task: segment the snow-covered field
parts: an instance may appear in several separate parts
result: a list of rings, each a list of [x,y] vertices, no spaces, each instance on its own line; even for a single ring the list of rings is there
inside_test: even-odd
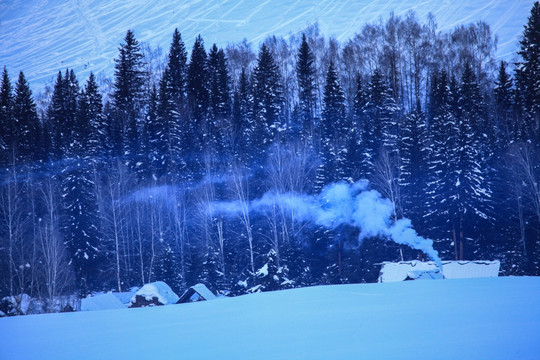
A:
[[[366,23],[387,17],[392,10],[397,15],[403,15],[413,9],[421,22],[425,22],[430,11],[434,14],[441,30],[448,30],[459,24],[466,24],[480,20],[488,22],[499,38],[498,57],[509,59],[517,47],[517,39],[522,32],[534,0],[456,0],[379,0],[357,1],[327,0],[282,0],[276,1],[222,0],[218,1],[182,0],[149,1],[145,0],[50,0],[28,1],[2,0],[0,4],[0,65],[6,65],[11,74],[23,70],[34,88],[39,88],[48,82],[52,83],[59,69],[74,68],[79,78],[85,79],[91,69],[96,73],[103,71],[108,77],[112,74],[113,60],[117,55],[117,48],[127,29],[134,29],[137,39],[168,50],[174,28],[178,27],[189,50],[197,34],[201,34],[208,45],[214,42],[221,46],[246,39],[256,46],[269,35],[285,36],[299,31],[317,21],[323,34],[334,36],[343,41],[349,38]]]
[[[439,359],[538,359],[540,352],[540,278],[528,277],[419,281],[379,284],[325,286],[226,298],[205,302],[149,308],[23,316],[0,319],[0,359]]]

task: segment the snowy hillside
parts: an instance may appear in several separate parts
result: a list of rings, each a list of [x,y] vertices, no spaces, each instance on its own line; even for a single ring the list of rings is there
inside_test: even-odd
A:
[[[403,359],[537,359],[540,352],[540,277],[479,279],[416,281],[393,283],[317,287],[256,294],[207,302],[148,308],[27,316],[0,319],[0,337],[5,340],[0,348],[0,359],[160,359]]]
[[[404,0],[364,1],[318,0],[254,1],[240,0],[204,1],[194,0],[149,2],[142,0],[127,1],[81,0],[76,1],[50,0],[24,2],[9,0],[0,2],[0,65],[6,65],[12,74],[22,69],[35,89],[54,79],[57,71],[68,67],[74,69],[80,78],[85,78],[91,70],[110,75],[118,45],[129,28],[134,29],[138,39],[155,47],[160,46],[167,52],[174,27],[178,27],[189,48],[199,32],[208,44],[215,42],[221,46],[246,39],[256,45],[270,34],[288,36],[317,21],[323,33],[344,40],[348,39],[366,23],[387,17],[391,11],[400,16],[413,9],[422,23],[430,11],[434,14],[441,30],[448,30],[457,25],[483,20],[489,23],[499,38],[498,56],[509,59],[516,48],[517,38],[521,33],[533,1],[529,0],[480,0],[476,1]]]

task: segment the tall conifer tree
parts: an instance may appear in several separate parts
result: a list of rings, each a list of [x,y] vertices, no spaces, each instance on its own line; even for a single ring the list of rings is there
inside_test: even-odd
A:
[[[20,72],[18,80],[15,86],[15,94],[13,108],[14,140],[13,152],[15,161],[20,162],[30,162],[38,159],[41,154],[38,154],[39,148],[35,145],[40,143],[40,125],[36,110],[36,106],[28,83],[23,73],[24,72]]]
[[[13,146],[15,130],[13,120],[13,103],[14,99],[12,86],[6,67],[4,67],[0,87],[0,126],[3,130],[0,136],[0,153],[2,154],[0,157],[0,166],[3,166],[7,164],[9,159],[9,153]]]
[[[315,123],[316,105],[314,55],[307,42],[305,34],[302,34],[302,41],[297,56],[297,63],[296,67],[298,87],[299,115],[301,133],[305,141],[313,147],[313,137],[315,134]]]
[[[345,112],[345,97],[339,81],[337,73],[333,62],[330,62],[326,77],[326,82],[324,92],[324,105],[321,123],[321,151],[322,169],[321,187],[344,177],[344,164],[346,149],[345,137],[347,134],[347,126]]]
[[[132,30],[128,30],[123,42],[119,48],[119,54],[115,61],[115,68],[113,88],[113,99],[114,107],[113,120],[117,123],[114,127],[116,134],[113,139],[120,143],[114,143],[115,154],[130,157],[138,155],[138,125],[144,103],[145,91],[145,80],[147,75],[144,69],[144,61],[139,42],[135,38],[134,34]]]
[[[267,46],[263,44],[259,52],[256,66],[253,72],[252,83],[253,105],[253,122],[254,132],[253,137],[252,150],[260,154],[265,152],[265,149],[269,147],[278,134],[281,127],[283,100],[283,92],[279,70],[271,53]]]
[[[540,4],[538,1],[534,3],[520,42],[520,49],[518,53],[522,60],[517,63],[516,74],[516,84],[519,90],[518,104],[521,106],[521,122],[520,127],[524,129],[526,133],[524,135],[527,140],[533,140],[536,144],[540,144],[540,40]]]

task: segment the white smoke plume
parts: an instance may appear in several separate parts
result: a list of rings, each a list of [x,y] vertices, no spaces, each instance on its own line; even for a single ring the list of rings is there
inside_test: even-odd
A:
[[[368,237],[381,237],[392,240],[396,243],[406,245],[414,249],[421,250],[441,267],[441,260],[433,246],[433,241],[419,236],[413,228],[410,219],[404,218],[396,221],[392,220],[393,208],[391,201],[384,198],[378,191],[370,189],[368,181],[360,181],[353,184],[341,183],[327,185],[320,194],[316,195],[270,192],[265,194],[262,198],[254,200],[249,203],[249,209],[253,212],[262,212],[277,204],[294,212],[296,217],[332,229],[345,224],[359,229],[359,242]],[[227,215],[234,215],[241,212],[242,205],[239,201],[213,202],[210,210],[216,213]]]

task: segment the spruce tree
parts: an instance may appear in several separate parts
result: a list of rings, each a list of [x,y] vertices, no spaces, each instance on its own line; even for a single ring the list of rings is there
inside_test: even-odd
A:
[[[0,128],[4,130],[0,133],[0,166],[4,166],[8,164],[10,150],[13,146],[15,130],[13,120],[13,103],[14,99],[12,86],[6,67],[4,67],[0,87]]]
[[[252,286],[251,292],[259,292],[274,291],[290,287],[290,282],[288,278],[288,270],[287,266],[280,266],[278,263],[278,258],[277,253],[274,249],[270,249],[268,253],[265,256],[265,263],[254,275],[250,281],[256,286]]]
[[[364,113],[365,107],[368,101],[366,91],[361,76],[357,75],[356,90],[352,109],[350,109],[351,115],[350,114],[351,122],[347,140],[348,142],[346,157],[346,164],[347,168],[346,175],[354,181],[365,178],[371,169],[365,155],[367,149],[364,145],[368,144],[369,130],[369,122]]]
[[[47,122],[52,134],[51,142],[53,151],[53,158],[59,159],[65,157],[70,157],[83,150],[80,137],[84,134],[83,129],[79,128],[78,120],[79,94],[79,85],[73,70],[66,69],[64,76],[59,72],[55,83],[51,101],[47,110]]]
[[[252,83],[253,107],[253,135],[251,149],[256,153],[255,157],[262,155],[278,135],[281,127],[283,100],[283,92],[279,70],[271,53],[267,46],[263,44],[259,52],[256,66],[253,72]]]
[[[155,157],[154,162],[159,156],[161,170],[158,171],[158,177],[164,174],[170,179],[177,178],[179,169],[183,167],[183,157],[187,138],[182,137],[188,132],[187,119],[185,115],[186,99],[187,53],[179,31],[175,29],[169,52],[168,62],[160,80],[156,112],[155,124],[146,127],[151,130],[146,135],[155,139],[150,141]],[[149,108],[148,115],[153,111]]]
[[[417,229],[424,228],[423,220],[426,209],[426,197],[427,179],[428,171],[427,167],[429,152],[429,146],[427,137],[426,118],[419,107],[416,110],[406,115],[400,128],[399,141],[400,171],[399,184],[401,189],[403,213],[405,217],[412,219]]]
[[[315,58],[307,42],[305,34],[302,34],[302,41],[297,56],[297,63],[296,67],[298,87],[298,100],[299,122],[300,132],[304,140],[313,147],[313,138],[315,131],[316,97],[315,88],[315,71],[314,64]]]
[[[237,161],[246,161],[249,154],[249,150],[248,146],[251,142],[253,134],[253,128],[251,125],[251,116],[252,100],[248,76],[246,73],[245,68],[242,68],[237,88],[234,94],[232,114],[231,133],[231,151],[233,158]]]
[[[178,266],[179,261],[175,252],[168,243],[164,243],[162,248],[157,257],[154,274],[154,278],[159,281],[163,281],[170,286],[173,291],[178,292],[182,290],[183,280],[180,274],[180,270]]]
[[[55,124],[65,130],[57,130],[56,133],[61,133],[62,156],[69,157],[68,165],[62,170],[61,183],[61,192],[64,206],[63,215],[65,222],[62,228],[62,232],[70,254],[70,258],[77,280],[77,287],[81,295],[85,295],[98,287],[98,271],[100,263],[100,238],[99,227],[100,223],[95,188],[94,158],[101,150],[99,144],[101,127],[103,123],[101,116],[101,98],[92,73],[85,87],[80,93],[77,80],[72,70],[66,71],[62,82],[64,97],[61,102],[65,112],[61,118],[66,124]]]
[[[499,147],[507,145],[520,138],[520,129],[516,127],[512,120],[513,120],[513,98],[514,92],[513,85],[513,81],[510,75],[507,71],[507,64],[505,61],[501,60],[497,77],[495,83],[494,92],[495,104],[496,108],[495,113],[499,134],[498,138],[501,145]]]
[[[345,97],[339,81],[337,73],[333,62],[330,62],[326,77],[326,82],[324,92],[324,105],[321,122],[321,150],[322,172],[319,179],[320,183],[320,189],[327,184],[343,178],[345,176],[344,171],[344,160],[346,151],[344,139],[348,131],[345,113]]]
[[[486,107],[481,93],[479,84],[469,64],[465,64],[459,91],[459,104],[460,112],[458,117],[460,128],[456,175],[456,181],[457,193],[460,203],[458,207],[460,214],[460,226],[465,233],[464,237],[460,236],[460,242],[467,242],[463,250],[460,246],[460,258],[467,257],[479,257],[482,246],[482,240],[487,241],[490,232],[493,213],[492,206],[492,191],[491,187],[493,150],[495,148],[492,124],[487,115]]]
[[[534,141],[536,144],[540,143],[540,132],[539,128],[540,120],[540,21],[540,4],[538,1],[534,3],[520,42],[520,49],[518,53],[522,60],[517,63],[516,74],[516,85],[519,91],[518,103],[521,108],[521,122],[520,127],[524,129],[524,137],[528,140]]]
[[[28,83],[23,73],[24,72],[20,72],[18,80],[15,86],[15,94],[13,106],[14,142],[12,150],[14,156],[13,160],[17,162],[31,162],[37,160],[41,154],[38,154],[39,148],[35,146],[40,143],[40,125],[36,110],[36,106]]]
[[[74,69],[66,70],[64,75],[65,99],[66,122],[64,125],[68,130],[66,136],[63,141],[65,150],[63,151],[70,156],[75,156],[80,155],[83,150],[82,145],[82,137],[86,136],[87,132],[87,123],[78,121],[78,110],[80,89],[78,81],[73,70]]]
[[[480,257],[484,240],[491,235],[489,231],[492,217],[492,192],[489,178],[492,171],[491,164],[493,144],[492,127],[488,120],[477,80],[470,66],[466,63],[460,83],[453,79],[448,83],[446,75],[443,71],[436,83],[438,88],[431,90],[430,99],[436,106],[431,106],[433,112],[430,119],[431,147],[428,187],[429,205],[426,220],[432,232],[431,236],[438,240],[443,257],[459,259]]]
[[[191,124],[196,128],[200,128],[205,125],[206,119],[208,112],[209,99],[208,78],[207,55],[202,37],[199,35],[196,39],[192,49],[190,61],[188,66],[187,77],[187,88],[188,104]]]
[[[167,79],[167,86],[170,93],[171,100],[174,104],[173,108],[177,117],[181,116],[184,110],[185,103],[185,99],[187,68],[187,53],[184,42],[182,41],[181,34],[175,29],[169,51],[167,67],[168,74]]]
[[[209,133],[211,145],[217,152],[221,152],[225,144],[224,136],[230,132],[231,101],[230,94],[230,80],[227,68],[227,61],[224,52],[214,44],[208,56],[208,67],[209,103],[209,109],[210,113],[209,120]]]
[[[65,119],[66,115],[65,103],[65,90],[64,79],[61,72],[59,70],[52,94],[51,101],[47,110],[47,120],[49,128],[50,128],[52,137],[51,142],[54,153],[52,157],[58,159],[62,157],[64,148],[64,136],[68,137],[65,133],[68,129]]]
[[[164,74],[160,83],[160,97],[154,85],[150,92],[145,122],[145,141],[144,145],[148,158],[149,168],[152,178],[158,179],[165,174],[167,169],[169,160],[167,148],[168,143],[166,138],[167,130],[167,120],[170,119],[166,117],[167,112],[165,106],[169,105],[169,93],[164,85],[167,69],[165,69]],[[160,100],[164,101],[161,104]]]
[[[138,122],[141,116],[141,112],[143,108],[145,95],[144,89],[145,81],[147,75],[144,69],[144,61],[139,42],[135,38],[134,34],[132,30],[128,30],[123,42],[119,48],[119,54],[115,61],[115,68],[112,98],[113,96],[114,111],[112,120],[117,123],[114,126],[117,133],[113,138],[117,143],[113,144],[115,155],[121,155],[126,156],[130,160],[139,153],[138,143]]]
[[[103,113],[103,109],[102,96],[93,73],[91,72],[79,99],[79,123],[84,132],[81,136],[81,146],[83,147],[85,155],[90,157],[103,156],[105,151],[106,145],[108,141],[105,126],[106,128],[105,119]]]
[[[315,191],[320,192],[327,184],[344,179],[346,150],[347,143],[345,138],[348,129],[346,125],[345,108],[345,97],[339,81],[337,73],[333,62],[330,62],[326,76],[323,109],[321,120],[321,143],[319,152],[320,164],[317,169],[315,185]],[[324,252],[329,248],[334,246],[334,232],[322,227],[317,227],[313,237],[318,246],[324,247]],[[337,238],[341,239],[338,234]]]
[[[426,203],[425,222],[428,236],[435,241],[435,248],[439,251],[441,258],[446,259],[458,258],[457,237],[459,233],[459,229],[452,228],[449,219],[450,215],[449,204],[451,189],[457,184],[449,179],[456,165],[459,130],[457,120],[452,108],[452,97],[448,75],[444,70],[433,74],[429,94],[428,102],[429,147],[427,169]]]
[[[397,125],[396,116],[398,108],[392,95],[391,90],[380,69],[376,69],[373,74],[370,82],[366,91],[366,99],[363,112],[364,126],[362,126],[362,154],[361,167],[364,173],[364,177],[368,179],[372,178],[376,161],[380,153],[383,149],[391,154],[397,150]]]
[[[188,66],[187,77],[187,102],[189,116],[187,132],[188,137],[185,146],[185,157],[188,161],[187,165],[188,173],[186,177],[190,179],[200,176],[201,171],[203,164],[203,157],[202,155],[203,147],[209,137],[208,128],[208,113],[209,101],[208,78],[207,55],[204,46],[203,38],[199,35],[196,39],[192,49],[190,61]]]

